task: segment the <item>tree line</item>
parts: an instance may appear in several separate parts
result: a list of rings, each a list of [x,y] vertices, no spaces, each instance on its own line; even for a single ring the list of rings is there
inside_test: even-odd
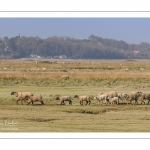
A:
[[[9,38],[7,36],[2,38],[0,38],[0,58],[12,59],[19,58],[28,58],[32,55],[37,55],[46,58],[50,56],[66,55],[68,57],[66,58],[75,59],[149,59],[150,57],[150,44],[146,42],[143,42],[139,44],[129,44],[123,41],[118,41],[113,39],[109,39],[100,37],[94,35],[90,35],[87,39],[76,39],[68,37],[55,37],[57,36],[50,37],[43,39],[37,36],[38,37],[33,37],[17,36]]]

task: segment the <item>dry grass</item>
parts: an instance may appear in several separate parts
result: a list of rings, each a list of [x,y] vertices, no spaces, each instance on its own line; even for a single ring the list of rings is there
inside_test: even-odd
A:
[[[74,99],[74,95],[89,95],[92,97],[96,95],[101,91],[105,92],[108,91],[116,91],[120,93],[134,91],[149,91],[150,83],[149,84],[150,75],[150,61],[141,61],[137,60],[133,61],[120,60],[116,61],[95,60],[85,61],[80,60],[76,61],[44,61],[40,62],[25,60],[1,60],[0,63],[0,113],[4,115],[0,115],[0,132],[53,132],[150,132],[149,127],[150,119],[149,115],[150,105],[136,105],[138,106],[131,105],[127,106],[125,101],[122,101],[119,106],[113,105],[114,106],[99,105],[98,101],[92,99],[91,106],[80,106],[78,100]],[[13,91],[30,91],[35,95],[42,95],[45,104],[43,107],[37,103],[33,106],[27,106],[25,102],[24,105],[16,105],[16,98],[9,94]],[[56,94],[63,95],[68,95],[72,97],[73,105],[69,106],[67,102],[65,106],[59,106],[60,102],[55,100]],[[5,121],[11,122],[13,121],[19,123],[17,125],[7,126],[4,125]],[[66,80],[60,78],[65,74],[69,75],[70,79]]]

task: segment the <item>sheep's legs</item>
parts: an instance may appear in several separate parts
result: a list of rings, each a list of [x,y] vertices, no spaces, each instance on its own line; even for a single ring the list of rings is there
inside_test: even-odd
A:
[[[144,105],[145,104],[144,99],[141,99],[141,105],[143,101]]]
[[[31,101],[26,104],[28,105],[32,102]]]
[[[87,100],[85,105],[89,104],[88,103],[88,102]]]
[[[44,105],[44,103],[45,102],[41,101],[41,104]]]
[[[138,100],[135,100],[135,106],[137,104],[138,106]]]
[[[70,99],[69,104],[72,105],[72,101]]]
[[[20,100],[19,98],[16,102],[17,106],[18,105],[18,101],[20,101]]]
[[[18,104],[18,99],[16,102],[17,106]]]
[[[60,105],[65,105],[64,101],[62,101]]]
[[[80,105],[83,105],[83,101],[80,101]]]

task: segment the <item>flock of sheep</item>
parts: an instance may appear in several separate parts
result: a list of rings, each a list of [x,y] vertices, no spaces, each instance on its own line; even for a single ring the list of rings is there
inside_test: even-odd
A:
[[[98,100],[98,101],[106,104],[110,103],[111,104],[119,104],[119,100],[121,100],[125,99],[127,103],[127,105],[133,101],[135,101],[135,104],[138,104],[138,100],[141,100],[141,104],[144,103],[145,105],[145,101],[143,100],[147,99],[149,105],[150,99],[150,92],[132,92],[128,94],[126,93],[118,93],[114,91],[115,92],[108,92],[104,93],[102,92],[98,93],[98,95],[93,98],[89,96],[86,95],[82,96],[75,95],[74,98],[77,98],[79,101],[81,106],[82,104],[83,106],[83,102],[87,102],[86,103],[85,105],[89,104],[90,105],[92,99]],[[38,101],[42,104],[40,105],[44,105],[44,103],[41,95],[37,96],[35,96],[30,92],[13,92],[15,91],[11,92],[11,95],[15,95],[17,98],[16,102],[21,101],[22,105],[23,103],[23,101],[28,101],[27,105],[29,105],[31,102],[33,106],[33,103]],[[70,106],[71,104],[72,106],[72,100],[70,96],[57,96],[55,100],[60,100],[60,105],[64,105],[66,101],[68,101]]]

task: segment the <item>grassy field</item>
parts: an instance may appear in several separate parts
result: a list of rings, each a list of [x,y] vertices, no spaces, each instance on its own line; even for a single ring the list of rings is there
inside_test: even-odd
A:
[[[150,110],[150,105],[140,105],[142,104],[134,105],[131,104],[127,106],[125,101],[120,101],[120,105],[111,105],[99,104],[99,102],[95,100],[91,100],[91,105],[84,106],[80,106],[79,101],[73,97],[75,95],[88,95],[92,97],[96,96],[99,92],[116,91],[119,93],[135,91],[149,91],[150,87],[150,61],[146,60],[58,60],[45,60],[41,61],[37,60],[1,60],[0,63],[0,126],[0,132],[150,132],[149,126],[150,120],[149,112]],[[36,95],[42,95],[45,105],[41,106],[38,102],[33,105],[26,105],[26,101],[23,105],[16,105],[16,97],[9,94],[13,91],[18,91],[20,92],[29,91]],[[60,106],[60,102],[55,99],[57,95],[68,95],[72,97],[73,106],[69,106],[66,101],[66,105]],[[62,75],[69,75],[69,79],[62,79]]]

